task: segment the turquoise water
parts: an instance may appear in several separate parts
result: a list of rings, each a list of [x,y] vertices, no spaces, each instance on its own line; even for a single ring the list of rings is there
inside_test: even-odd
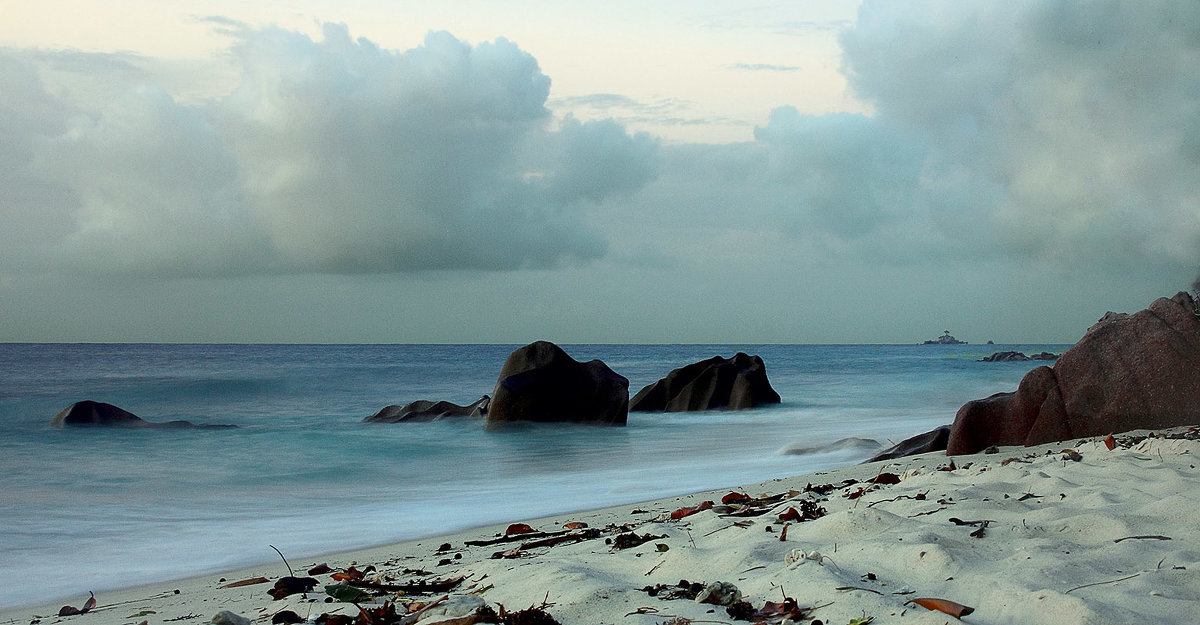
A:
[[[276,560],[273,544],[293,559],[431,535],[457,529],[773,479],[859,462],[878,449],[873,445],[836,449],[830,444],[847,437],[874,439],[879,447],[948,422],[964,401],[1014,389],[1025,372],[1041,363],[981,363],[976,360],[999,350],[1060,352],[1067,346],[830,346],[564,345],[576,360],[600,359],[630,380],[631,394],[677,367],[706,358],[743,351],[762,356],[783,404],[753,411],[680,414],[631,414],[626,429],[550,425],[485,432],[475,419],[405,424],[364,424],[361,420],[386,405],[433,398],[465,404],[489,393],[512,345],[216,345],[0,344],[0,528],[0,608]],[[238,429],[190,430],[51,429],[46,424],[58,411],[83,398],[113,403],[151,421],[184,420],[238,425]]]

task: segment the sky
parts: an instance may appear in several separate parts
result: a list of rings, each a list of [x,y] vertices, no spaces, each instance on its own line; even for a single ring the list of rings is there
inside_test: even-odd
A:
[[[606,2],[118,0],[0,0],[0,270],[0,341],[437,343],[916,343],[947,331],[972,343],[1072,343],[1107,311],[1132,312],[1191,286],[1200,268],[1200,3],[1143,1],[884,2],[831,0]]]

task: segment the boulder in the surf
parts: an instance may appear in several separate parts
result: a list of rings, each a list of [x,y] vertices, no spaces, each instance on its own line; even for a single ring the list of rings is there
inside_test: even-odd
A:
[[[379,423],[428,422],[446,418],[467,417],[480,417],[485,415],[490,398],[486,394],[478,400],[465,406],[446,401],[438,401],[420,400],[409,403],[403,406],[393,405],[387,406],[373,415],[366,417],[363,421]]]
[[[640,412],[672,412],[746,409],[768,404],[781,403],[780,395],[771,387],[762,358],[739,352],[732,358],[715,357],[673,370],[665,377],[645,387],[635,395],[630,404],[630,410]]]
[[[932,452],[943,451],[947,449],[951,426],[943,425],[928,432],[920,434],[904,440],[897,444],[875,455],[865,462],[886,460]]]
[[[89,400],[84,400],[70,405],[50,420],[49,425],[53,427],[117,427],[171,429],[202,428],[232,428],[237,426],[229,425],[221,425],[195,424],[188,421],[180,420],[165,422],[155,422],[147,421],[130,412],[111,404]]]
[[[490,428],[509,422],[565,422],[622,426],[626,424],[629,404],[628,380],[597,359],[581,364],[554,343],[538,341],[513,351],[506,360],[498,377],[486,415],[485,425]]]

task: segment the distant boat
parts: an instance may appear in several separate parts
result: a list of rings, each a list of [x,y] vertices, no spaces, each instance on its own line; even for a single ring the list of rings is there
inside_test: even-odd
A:
[[[963,345],[968,343],[964,341],[960,341],[953,337],[948,330],[945,330],[942,336],[941,336],[936,339],[927,340],[922,343],[925,345]]]

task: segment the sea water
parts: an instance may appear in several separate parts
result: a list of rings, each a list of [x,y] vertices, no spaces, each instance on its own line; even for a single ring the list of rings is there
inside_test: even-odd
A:
[[[675,368],[706,358],[743,351],[761,356],[782,404],[753,410],[662,414],[631,413],[626,428],[606,428],[551,424],[484,431],[478,419],[451,419],[428,423],[372,424],[362,420],[386,405],[428,399],[467,404],[492,391],[499,369],[514,345],[246,345],[0,344],[0,609],[109,589],[185,577],[275,560],[274,545],[298,564],[322,554],[428,536],[479,525],[520,520],[703,490],[748,484],[860,462],[891,443],[951,421],[961,403],[1012,389],[1037,362],[987,363],[978,359],[1000,350],[1061,352],[1066,346],[995,346],[565,345],[578,361],[598,358],[629,379],[631,395]],[[49,428],[49,419],[72,403],[86,399],[112,403],[151,421],[175,420],[236,425],[236,429],[154,429]]]

